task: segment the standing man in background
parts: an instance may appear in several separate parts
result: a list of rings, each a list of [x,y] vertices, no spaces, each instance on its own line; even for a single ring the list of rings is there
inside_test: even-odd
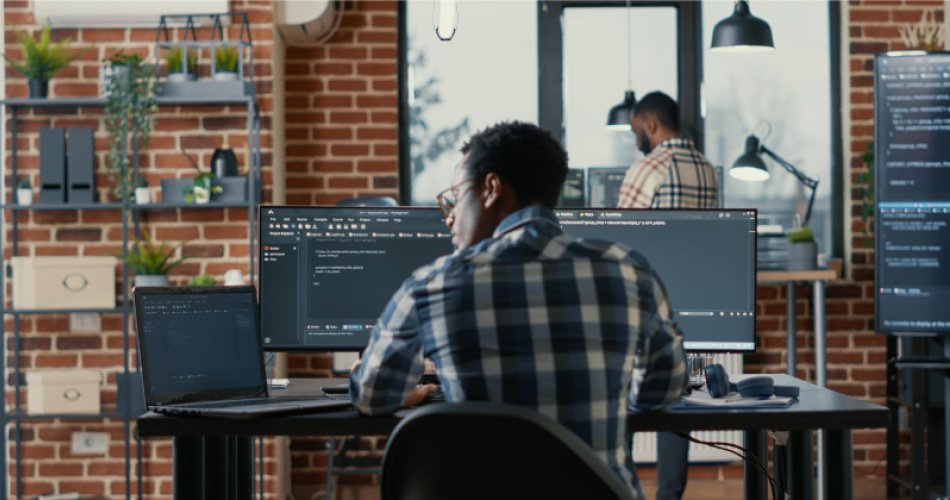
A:
[[[620,190],[618,208],[692,209],[716,207],[718,188],[714,169],[701,152],[697,150],[691,140],[681,137],[678,105],[672,98],[661,92],[650,92],[638,102],[631,117],[631,129],[636,136],[637,148],[646,155],[627,171]],[[673,433],[659,432],[657,436],[657,500],[678,500],[682,498],[687,480],[689,442]]]
[[[701,152],[697,150],[691,140],[681,137],[678,103],[662,92],[651,92],[643,97],[637,104],[631,118],[631,129],[636,136],[637,148],[646,155],[628,170],[621,186],[618,207],[625,208],[689,209],[696,208],[716,208],[718,188],[714,169]]]

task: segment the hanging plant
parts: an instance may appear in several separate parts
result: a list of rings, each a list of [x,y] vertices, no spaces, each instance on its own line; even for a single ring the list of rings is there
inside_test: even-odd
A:
[[[104,92],[105,98],[106,128],[111,137],[107,168],[108,174],[113,184],[113,194],[126,208],[132,197],[132,173],[130,167],[130,155],[134,155],[146,147],[153,127],[153,115],[157,108],[156,96],[159,90],[154,66],[145,62],[136,54],[124,54],[120,52],[109,59],[109,69],[107,73]]]

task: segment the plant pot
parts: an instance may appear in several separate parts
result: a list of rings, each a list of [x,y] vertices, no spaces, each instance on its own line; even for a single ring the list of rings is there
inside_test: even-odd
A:
[[[798,242],[789,244],[789,253],[788,270],[812,270],[817,268],[817,244],[814,242]]]
[[[48,94],[48,86],[49,82],[48,80],[34,79],[29,79],[28,84],[28,90],[30,98],[46,98]]]
[[[142,205],[151,203],[151,193],[148,187],[139,187],[134,190],[135,200],[136,204]]]
[[[227,81],[235,81],[239,78],[237,72],[225,71],[219,71],[214,73],[211,80],[220,82]]]
[[[189,73],[185,73],[176,72],[168,74],[168,81],[173,82],[188,82],[196,80],[196,75]]]
[[[167,275],[136,275],[134,279],[135,286],[168,286],[169,282]]]
[[[31,205],[33,201],[33,193],[32,189],[18,188],[16,191],[17,204],[22,206]]]
[[[116,79],[120,82],[120,86],[125,87],[129,85],[131,71],[129,67],[125,65],[114,65],[106,63],[100,67],[100,76],[99,83],[101,96],[106,97],[110,94],[108,87],[112,75],[115,75]]]
[[[211,196],[211,190],[205,187],[197,185],[193,187],[193,195],[194,203],[199,204],[206,204],[210,202]]]

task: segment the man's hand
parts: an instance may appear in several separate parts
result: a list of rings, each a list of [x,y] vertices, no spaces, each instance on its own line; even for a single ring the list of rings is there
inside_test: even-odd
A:
[[[406,408],[416,406],[424,402],[428,396],[438,390],[439,386],[434,384],[426,384],[418,386],[409,393],[403,403],[403,407]]]

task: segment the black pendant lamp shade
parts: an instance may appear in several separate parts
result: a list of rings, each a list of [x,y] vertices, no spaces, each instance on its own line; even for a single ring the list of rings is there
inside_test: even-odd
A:
[[[735,5],[735,9],[733,14],[717,23],[713,32],[711,49],[718,51],[761,51],[774,49],[774,45],[770,26],[766,21],[751,14],[747,0],[738,0]]]
[[[622,102],[612,107],[608,113],[607,128],[613,130],[630,130],[630,121],[636,102],[635,93],[631,89],[624,92],[624,98]]]

